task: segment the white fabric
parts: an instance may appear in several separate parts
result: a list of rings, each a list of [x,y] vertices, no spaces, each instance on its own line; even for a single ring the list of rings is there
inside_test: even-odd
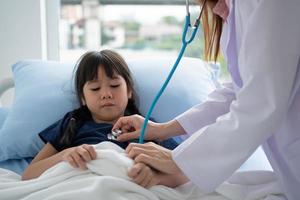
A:
[[[219,116],[225,114],[229,112],[229,107],[232,101],[235,100],[235,96],[234,87],[232,83],[225,83],[221,85],[209,95],[205,103],[196,105],[190,109],[186,112],[176,118],[181,124],[184,128],[187,134],[180,136],[184,139],[188,138],[192,134],[201,128],[207,125],[214,123]],[[184,120],[186,119],[196,119],[198,123],[195,123],[195,120]],[[203,115],[198,115],[201,113],[206,113]],[[213,112],[211,112],[213,108]]]
[[[235,11],[229,21],[236,20],[236,43],[237,51],[235,56],[238,60],[238,67],[243,84],[241,88],[235,90],[235,98],[230,97],[228,102],[221,93],[215,94],[215,102],[208,102],[193,108],[176,119],[191,136],[173,151],[173,158],[178,165],[191,180],[203,190],[208,192],[213,190],[232,175],[255,150],[258,146],[262,144],[269,160],[289,200],[300,200],[300,194],[300,90],[300,27],[299,23],[300,15],[300,0],[235,0]],[[229,29],[225,24],[222,45],[225,50],[228,45]],[[215,122],[203,128],[203,120]],[[222,115],[226,110],[230,112]]]
[[[0,169],[0,199],[7,200],[50,200],[54,199],[93,200],[122,200],[126,199],[135,200],[149,199],[154,200],[183,200],[187,199],[192,200],[220,200],[263,199],[268,200],[272,197],[276,197],[280,198],[281,191],[277,185],[276,180],[271,172],[246,172],[240,173],[230,179],[228,183],[224,183],[218,188],[216,192],[209,194],[204,194],[195,186],[190,182],[174,189],[163,186],[156,186],[152,187],[148,190],[130,181],[126,174],[128,169],[132,166],[133,161],[124,155],[123,150],[114,144],[106,141],[95,146],[98,155],[97,159],[88,163],[88,170],[80,170],[72,168],[68,163],[62,162],[49,169],[38,178],[27,181],[21,181],[20,176],[8,170]]]

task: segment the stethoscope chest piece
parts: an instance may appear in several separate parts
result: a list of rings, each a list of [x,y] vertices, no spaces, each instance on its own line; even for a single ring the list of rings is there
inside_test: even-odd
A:
[[[114,130],[112,130],[112,132],[108,134],[107,133],[107,138],[110,140],[116,140],[118,136],[122,134],[122,131],[118,129]]]

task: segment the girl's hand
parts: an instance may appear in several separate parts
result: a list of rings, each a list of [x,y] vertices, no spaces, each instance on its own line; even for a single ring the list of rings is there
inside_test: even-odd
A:
[[[160,181],[159,182],[159,177],[157,173],[152,169],[146,165],[142,163],[136,163],[130,170],[128,173],[128,175],[131,179],[132,177],[132,181],[141,186],[147,188],[149,188],[155,185],[158,185]]]
[[[142,144],[134,143],[130,143],[126,149],[126,152],[130,158],[131,158],[137,163],[143,163],[158,171],[159,172],[167,174],[172,174],[174,175],[183,174],[179,167],[176,164],[172,158],[171,151],[167,149],[152,142],[148,142],[150,143]]]
[[[121,135],[117,137],[117,140],[122,142],[130,140],[139,138],[142,127],[144,122],[144,118],[139,115],[133,115],[131,116],[127,116],[119,118],[119,119],[115,124],[112,129],[112,130],[119,129],[123,132],[122,133]],[[155,140],[159,141],[163,139],[163,135],[159,134],[160,128],[159,129],[160,125],[161,124],[153,122],[149,120],[148,123],[147,127],[147,131],[145,135],[145,139],[148,140]]]
[[[84,144],[79,146],[66,149],[61,152],[62,154],[62,160],[69,162],[70,165],[75,168],[79,168],[83,170],[86,169],[87,169],[86,164],[86,162],[96,159],[97,155],[95,150],[93,146],[92,145]]]

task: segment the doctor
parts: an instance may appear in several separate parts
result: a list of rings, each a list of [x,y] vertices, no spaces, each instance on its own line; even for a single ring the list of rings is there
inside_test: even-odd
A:
[[[160,140],[182,134],[189,137],[173,151],[169,151],[154,144],[132,144],[127,149],[128,154],[137,161],[145,164],[163,173],[171,175],[183,174],[205,192],[211,192],[234,173],[256,149],[259,145],[263,145],[264,150],[275,172],[287,198],[291,200],[300,200],[300,23],[300,0],[207,0],[202,20],[204,27],[206,45],[205,52],[206,58],[216,60],[220,45],[227,60],[228,68],[232,77],[232,84],[227,84],[210,94],[207,102],[194,107],[169,122],[163,123],[149,122],[145,138]],[[121,141],[138,138],[143,121],[142,117],[136,115],[120,118],[113,128],[122,128],[125,133],[117,138]],[[207,14],[213,16],[209,22]],[[199,0],[199,5],[203,4],[204,0]]]

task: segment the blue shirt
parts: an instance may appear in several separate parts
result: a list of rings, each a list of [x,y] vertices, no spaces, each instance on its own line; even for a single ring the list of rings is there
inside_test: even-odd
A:
[[[113,125],[106,123],[97,123],[92,120],[87,121],[78,129],[76,134],[70,146],[63,145],[60,141],[67,127],[69,121],[71,117],[71,112],[69,112],[60,120],[56,122],[44,130],[39,134],[40,138],[46,143],[50,143],[57,151],[61,151],[67,148],[78,146],[84,144],[96,144],[104,141],[108,141],[112,142],[125,149],[130,142],[138,142],[138,140],[134,140],[127,142],[121,142],[113,140],[108,139],[107,135],[111,132]],[[174,149],[178,145],[173,139],[169,139],[159,143],[161,145],[169,149]]]

